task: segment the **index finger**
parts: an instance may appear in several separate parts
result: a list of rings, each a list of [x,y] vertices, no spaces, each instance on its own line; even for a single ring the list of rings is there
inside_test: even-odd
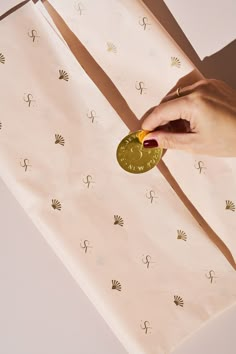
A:
[[[175,120],[182,119],[190,121],[192,116],[191,106],[191,100],[188,99],[188,96],[182,96],[184,97],[179,97],[170,101],[162,103],[154,108],[154,109],[142,123],[142,129],[151,131],[155,129],[159,126],[170,122]]]

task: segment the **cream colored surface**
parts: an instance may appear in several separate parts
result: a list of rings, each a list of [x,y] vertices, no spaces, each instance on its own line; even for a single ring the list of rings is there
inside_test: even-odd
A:
[[[74,2],[51,0],[52,3],[74,32],[111,78],[137,116],[141,117],[149,108],[158,104],[162,97],[175,85],[179,78],[185,75],[195,68],[150,13],[143,5],[141,1],[134,2],[102,0],[96,7],[92,1]],[[236,258],[236,242],[234,236],[236,225],[235,213],[230,210],[226,209],[226,200],[236,206],[236,184],[235,180],[236,168],[235,159],[226,159],[208,158],[200,156],[194,156],[175,151],[168,151],[164,159],[177,181],[192,202],[205,219],[227,245]],[[106,46],[111,42],[116,48],[116,52],[110,51]],[[94,34],[89,23],[96,23],[97,30]],[[144,87],[143,91],[136,89],[141,81]],[[171,65],[171,58],[177,58],[176,65]],[[75,4],[79,4],[81,11],[77,10]],[[143,26],[143,17],[148,24]],[[105,49],[109,50],[106,56],[104,53]],[[106,14],[109,7],[109,16]],[[99,19],[96,17],[99,10]],[[130,73],[124,76],[123,72]]]
[[[0,180],[0,203],[1,225],[0,241],[1,245],[0,254],[1,301],[0,306],[1,315],[0,320],[0,352],[6,354],[79,354],[123,354],[127,353],[86,296],[42,237],[40,232],[36,228],[4,184]],[[177,349],[173,354],[223,354],[234,354],[236,344],[235,331],[236,305],[222,315],[210,322]]]
[[[203,156],[193,156],[182,152],[170,151],[166,155],[164,159],[167,164],[173,173],[178,182],[185,191],[188,197],[218,234],[223,239],[230,249],[236,260],[236,242],[235,238],[236,222],[235,212],[236,198],[235,199],[236,191],[236,163],[235,159],[230,159],[214,158]],[[226,206],[231,207],[232,202],[232,209],[226,209]],[[181,160],[181,168],[179,162]]]
[[[1,315],[0,320],[0,352],[6,354],[79,354],[128,354],[88,299],[44,239],[4,184],[0,180],[0,213],[1,217],[0,252],[1,301],[0,306]],[[219,317],[211,321],[176,350],[173,354],[234,354],[236,344],[235,331],[236,305]]]
[[[187,58],[172,40],[164,29],[159,24],[148,10],[144,6],[141,1],[118,1],[102,0],[95,5],[93,0],[79,1],[63,1],[51,0],[50,2],[60,14],[72,30],[93,56],[98,63],[110,77],[127,101],[130,107],[139,118],[151,107],[157,104],[160,100],[175,84],[178,79],[192,70],[192,65]],[[171,65],[171,57],[176,57],[180,62],[180,67]],[[138,84],[141,82],[141,90]]]
[[[3,178],[37,226],[126,347],[132,353],[162,353],[169,350],[210,316],[224,309],[235,301],[235,273],[225,259],[207,238],[167,184],[156,170],[137,178],[135,186],[132,177],[119,169],[114,157],[118,141],[127,133],[127,129],[83,71],[34,6],[30,4],[0,23],[0,30],[11,34],[12,43],[21,43],[25,50],[17,56],[18,61],[15,66],[16,48],[2,38],[2,46],[6,61],[2,75],[6,88],[3,94],[2,105],[8,119],[2,119],[1,143],[1,171]],[[187,243],[177,239],[177,228],[182,228],[188,235]],[[56,132],[62,134],[65,140],[65,146],[55,145],[54,136]],[[121,292],[111,290],[111,282],[114,278],[122,284]],[[63,69],[69,73],[69,81],[58,80],[58,71]],[[58,198],[62,206],[61,210],[54,210],[51,206],[51,198]],[[28,34],[36,25],[39,36],[34,43]],[[174,304],[174,295],[181,295],[184,301],[183,308]],[[122,215],[124,226],[114,225],[115,214]],[[8,79],[11,74],[17,82],[16,89],[12,92]],[[32,167],[25,171],[20,164],[26,156]],[[215,272],[220,280],[207,278],[213,263]],[[92,108],[99,112],[93,123],[88,116]],[[155,262],[148,267],[143,261],[148,253]],[[157,197],[152,204],[147,197],[152,189]],[[86,177],[91,174],[95,183],[88,188]],[[24,100],[30,92],[34,100],[30,106]],[[85,238],[89,240],[90,249],[85,253],[84,244]],[[146,320],[153,328],[141,330]],[[15,102],[9,105],[9,96]],[[99,154],[103,158],[97,163]],[[81,151],[80,157],[75,151]],[[35,66],[30,65],[33,59]]]
[[[179,0],[165,0],[165,2],[175,17],[177,21],[193,46],[202,60],[205,56],[209,56],[220,50],[236,39],[235,15],[236,11],[236,2],[233,0],[218,1],[210,0],[191,1]]]
[[[1,294],[0,309],[0,353],[9,354],[120,354],[128,354],[113,333],[75,281],[36,228],[28,216],[9,191],[4,183],[0,179],[0,218],[1,222],[0,245],[0,277],[1,281],[0,290]]]

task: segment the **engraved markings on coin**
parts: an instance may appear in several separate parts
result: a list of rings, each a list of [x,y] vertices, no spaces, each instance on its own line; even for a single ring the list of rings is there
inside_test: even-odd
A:
[[[129,134],[120,143],[117,149],[117,159],[121,167],[128,172],[136,174],[146,172],[153,168],[160,161],[162,153],[162,149],[160,148],[144,149],[138,137],[140,133],[140,131]]]

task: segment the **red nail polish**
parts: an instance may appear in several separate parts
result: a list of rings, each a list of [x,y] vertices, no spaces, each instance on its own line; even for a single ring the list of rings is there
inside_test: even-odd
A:
[[[158,143],[155,139],[152,139],[144,141],[143,146],[145,148],[151,148],[158,147]]]

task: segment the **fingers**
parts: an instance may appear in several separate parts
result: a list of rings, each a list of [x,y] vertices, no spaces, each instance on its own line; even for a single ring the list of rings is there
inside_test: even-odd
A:
[[[180,97],[182,97],[190,94],[196,90],[196,89],[199,85],[199,83],[195,83],[191,85],[185,87],[181,86],[176,87],[176,89],[172,91],[164,97],[161,101],[161,103],[163,103],[167,101],[169,101],[173,99],[178,98],[177,94],[177,90],[179,87],[180,91]]]
[[[171,92],[163,99],[161,103],[146,114],[142,124],[142,130],[152,131],[156,130],[156,134],[161,138],[163,133],[166,133],[162,130],[162,126],[174,125],[175,121],[177,125],[177,123],[185,122],[187,126],[185,130],[187,132],[196,131],[196,121],[194,124],[194,116],[196,116],[197,109],[199,100],[199,98],[208,88],[209,84],[209,80],[200,80],[182,88],[181,87],[180,97],[176,97],[176,90]],[[185,131],[179,131],[178,138],[179,139],[182,139],[182,135],[184,140],[183,142],[190,138],[185,138],[185,134],[180,135]],[[164,142],[171,137],[170,132],[171,131],[167,131],[169,138],[163,135]],[[163,147],[168,148],[167,146],[168,144],[168,140]],[[173,139],[177,139],[174,135]],[[171,141],[169,145],[173,145]],[[149,139],[146,136],[145,140]]]
[[[207,81],[205,80],[201,80],[192,84],[185,86],[181,85],[181,81],[180,79],[180,83],[175,86],[161,101],[161,103],[177,98],[177,90],[179,87],[180,91],[180,96],[182,97],[188,95],[189,95],[197,90],[201,87],[205,85]]]
[[[180,97],[167,102],[165,102],[154,108],[154,109],[150,114],[144,121],[142,124],[142,129],[151,131],[161,125],[169,123],[171,121],[182,119],[189,121],[191,120],[193,110],[191,100],[188,99],[188,95],[183,97]]]
[[[167,93],[167,96],[172,93],[176,92],[177,88],[180,87],[182,88],[193,85],[193,84],[203,80],[204,78],[200,72],[198,70],[194,69],[193,71],[179,79],[175,86]]]
[[[146,135],[143,142],[143,146],[146,148],[150,148],[159,146],[165,149],[173,149],[191,151],[195,143],[196,138],[196,134],[194,133],[172,133],[160,131],[156,131],[158,132],[153,132]]]

